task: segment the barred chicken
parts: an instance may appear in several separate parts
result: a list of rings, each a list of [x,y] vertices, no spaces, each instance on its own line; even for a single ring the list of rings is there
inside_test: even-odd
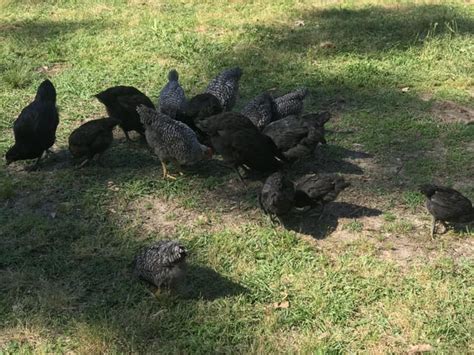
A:
[[[319,206],[323,207],[320,215],[320,219],[323,216],[325,205],[330,202],[335,201],[340,192],[350,186],[350,183],[346,182],[343,177],[333,174],[307,174],[295,181],[295,207],[304,207],[308,206],[312,208]]]
[[[152,284],[159,288],[174,288],[185,277],[186,269],[186,260],[187,252],[185,248],[181,245],[179,241],[173,240],[163,240],[143,249],[135,258],[133,264],[133,271],[135,276]]]
[[[299,115],[303,112],[304,104],[304,100],[308,93],[308,89],[303,87],[282,96],[275,98],[276,107],[278,116],[278,120],[279,119],[286,117],[290,115]]]
[[[162,113],[148,107],[141,105],[136,109],[145,128],[145,134],[148,145],[152,148],[155,154],[160,158],[163,170],[163,177],[174,179],[174,177],[168,174],[166,164],[171,161],[176,162],[181,165],[191,165],[205,159],[210,159],[212,156],[212,149],[204,145],[200,144],[194,131],[185,124],[179,121],[174,120]]]
[[[221,114],[205,118],[196,123],[201,130],[210,136],[212,144],[217,153],[221,154],[225,161],[233,165],[242,180],[242,177],[237,168],[241,167],[247,170],[255,170],[261,172],[273,172],[278,170],[283,166],[286,159],[278,149],[270,137],[263,135],[253,124],[249,119],[241,114],[233,112],[226,112]]]
[[[69,137],[69,149],[74,158],[87,158],[80,164],[79,168],[85,165],[97,155],[99,160],[101,156],[109,147],[113,140],[113,128],[120,122],[113,118],[102,118],[89,121],[83,124],[74,130]]]
[[[242,70],[238,67],[225,70],[210,82],[205,91],[207,93],[214,95],[219,101],[224,111],[230,111],[235,104],[238,96],[239,88],[239,81],[242,74]]]
[[[34,101],[24,108],[14,123],[13,128],[15,140],[15,144],[6,152],[6,161],[7,165],[15,161],[31,159],[37,159],[33,168],[36,169],[39,165],[43,153],[49,149],[55,142],[56,134],[56,130],[59,123],[59,117],[56,105],[56,91],[54,85],[48,80],[44,80],[38,88]]]
[[[271,95],[267,93],[262,93],[247,103],[241,111],[242,114],[251,120],[254,125],[261,130],[267,125],[274,120],[278,119],[278,115],[276,103]]]
[[[420,191],[427,197],[426,206],[432,217],[431,237],[434,237],[436,226],[436,222],[440,221],[446,229],[447,227],[446,222],[459,223],[468,223],[474,221],[474,209],[471,201],[456,190],[451,188],[428,184],[426,184],[419,187]]]
[[[294,184],[289,180],[280,172],[276,172],[269,176],[266,180],[259,195],[259,203],[263,211],[270,216],[273,222],[274,220],[274,216],[279,216],[287,214],[294,206],[295,192]]]
[[[272,122],[264,128],[263,133],[272,138],[278,148],[288,160],[293,161],[306,156],[310,155],[318,144],[326,144],[324,125],[330,120],[330,113],[326,111],[313,114],[307,114],[300,117],[292,115],[282,119]]]
[[[145,131],[138,114],[136,108],[141,105],[154,109],[155,107],[151,100],[143,93],[134,87],[128,86],[116,86],[105,90],[94,96],[104,105],[105,105],[108,115],[120,121],[119,125],[123,131],[126,137],[130,142],[129,131],[135,131],[143,136]]]
[[[163,88],[160,93],[159,108],[161,112],[165,114],[174,119],[175,119],[178,113],[184,113],[186,106],[186,99],[185,94],[183,89],[179,83],[179,77],[178,72],[173,68],[168,75],[168,82]]]

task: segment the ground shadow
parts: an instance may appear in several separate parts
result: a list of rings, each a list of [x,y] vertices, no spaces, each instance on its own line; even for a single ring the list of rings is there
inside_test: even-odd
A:
[[[321,208],[302,212],[297,212],[289,214],[280,218],[283,225],[286,229],[309,235],[318,240],[324,239],[333,231],[337,228],[339,218],[354,218],[378,216],[382,214],[380,210],[345,202],[332,202],[325,207],[323,216],[321,216]]]
[[[203,300],[212,301],[221,298],[247,293],[248,289],[219,274],[219,273],[208,267],[193,265],[188,265],[186,280],[179,289],[179,297],[186,299]]]

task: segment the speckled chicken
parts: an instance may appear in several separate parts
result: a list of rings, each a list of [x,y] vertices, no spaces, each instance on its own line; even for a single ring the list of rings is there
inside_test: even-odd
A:
[[[135,276],[152,284],[159,288],[171,288],[176,287],[179,282],[184,278],[186,271],[186,260],[187,252],[184,246],[181,245],[179,241],[173,240],[161,240],[154,244],[145,248],[135,257],[133,265],[133,271]]]
[[[277,148],[273,141],[269,137],[262,134],[253,124],[249,119],[241,114],[233,112],[226,112],[200,120],[197,124],[199,128],[211,137],[212,144],[216,151],[223,156],[224,160],[234,166],[241,177],[238,166],[248,170],[251,169],[261,172],[273,172],[279,170],[283,165],[286,159]]]
[[[254,125],[261,130],[267,125],[274,120],[278,118],[277,107],[275,102],[273,98],[270,94],[266,93],[262,93],[247,103],[241,111],[241,113],[251,120]]]
[[[426,184],[419,187],[420,191],[427,197],[426,206],[432,217],[431,237],[435,236],[436,222],[440,221],[446,229],[447,227],[445,222],[460,223],[468,223],[474,221],[474,209],[471,201],[455,189],[430,184]]]
[[[307,114],[300,117],[292,115],[271,123],[264,128],[263,133],[271,137],[279,149],[285,156],[288,160],[293,161],[311,154],[319,143],[326,144],[325,135],[325,130],[324,125],[330,120],[330,113],[326,111],[323,112]]]
[[[235,104],[238,96],[239,88],[239,81],[242,75],[242,70],[238,67],[226,69],[210,82],[205,91],[207,93],[214,95],[219,101],[224,111],[230,111]]]
[[[184,113],[186,106],[186,99],[184,91],[179,82],[179,76],[178,72],[173,68],[168,75],[168,82],[163,88],[160,93],[159,108],[161,112],[165,114],[174,119],[175,119],[178,113]]]
[[[287,214],[292,209],[294,205],[295,193],[294,184],[289,180],[280,172],[276,172],[269,176],[266,180],[259,195],[259,203],[263,211],[271,217],[272,221],[274,221],[274,216],[281,216]]]
[[[155,107],[151,100],[143,93],[134,87],[128,86],[117,86],[106,89],[95,96],[101,103],[105,105],[108,115],[120,121],[119,125],[122,129],[127,139],[130,140],[128,132],[131,131],[135,131],[143,135],[145,131],[136,109],[140,105],[144,105],[147,107],[154,109]]]
[[[308,93],[309,92],[307,88],[302,87],[297,89],[294,91],[276,98],[275,99],[276,107],[278,115],[278,119],[286,117],[290,115],[299,115],[303,112],[304,104],[304,100]]]
[[[334,201],[338,196],[340,192],[350,186],[350,183],[346,182],[344,177],[333,174],[308,174],[301,177],[295,181],[295,207],[304,207],[309,206],[313,208],[317,206],[322,206],[321,217],[323,214],[325,205],[330,202]]]
[[[15,161],[31,159],[37,159],[34,168],[37,168],[44,152],[46,151],[54,144],[56,136],[56,130],[59,123],[59,117],[56,105],[56,91],[53,84],[48,80],[44,80],[38,87],[34,101],[24,108],[14,123],[13,128],[15,140],[15,144],[6,152],[6,161],[7,165]]]
[[[113,140],[113,128],[120,122],[113,118],[102,118],[89,121],[83,124],[72,132],[69,137],[69,149],[74,158],[86,158],[80,165],[81,168],[96,156],[100,157],[111,144]]]
[[[205,159],[212,158],[212,149],[204,145],[200,144],[194,131],[185,124],[179,121],[175,120],[164,114],[148,107],[141,105],[136,109],[145,128],[145,134],[148,145],[152,148],[156,155],[160,158],[163,170],[163,177],[174,178],[168,174],[166,164],[171,161],[176,162],[181,165],[191,165]]]

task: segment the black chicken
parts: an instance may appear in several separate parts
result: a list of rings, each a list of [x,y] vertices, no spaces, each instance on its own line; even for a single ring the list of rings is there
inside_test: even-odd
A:
[[[133,265],[134,273],[136,276],[154,285],[159,288],[163,287],[168,288],[175,287],[180,280],[185,276],[187,251],[177,240],[162,240],[144,249],[135,257]]]
[[[294,206],[295,190],[293,182],[289,180],[280,172],[276,172],[269,176],[266,180],[259,195],[259,203],[262,209],[265,213],[270,215],[270,217],[274,222],[274,216],[279,216],[287,214]]]
[[[212,144],[217,153],[221,154],[225,160],[233,165],[242,179],[237,167],[242,167],[245,169],[252,169],[261,172],[275,172],[281,168],[286,159],[278,149],[270,137],[263,135],[253,124],[249,119],[241,114],[233,112],[227,112],[205,118],[196,123],[198,128],[210,136]]]
[[[38,88],[34,101],[24,108],[14,123],[13,130],[14,130],[15,144],[6,152],[6,159],[7,165],[15,161],[38,158],[33,168],[37,168],[44,152],[46,151],[54,144],[56,136],[56,130],[59,123],[59,117],[56,105],[56,91],[53,84],[48,80],[44,80]]]
[[[134,130],[144,136],[145,129],[140,121],[139,115],[136,110],[137,106],[144,105],[155,110],[155,107],[151,100],[144,94],[136,88],[129,86],[117,86],[106,89],[95,96],[101,103],[105,105],[108,115],[120,121],[119,125],[123,130],[127,140],[131,140],[127,132]]]
[[[427,197],[426,206],[432,217],[431,237],[434,237],[437,220],[441,222],[446,229],[447,227],[445,222],[460,223],[468,223],[474,221],[474,209],[471,201],[456,190],[451,188],[428,184],[419,186],[419,191]]]
[[[330,202],[335,200],[341,191],[350,186],[350,183],[346,182],[343,177],[333,174],[307,174],[295,181],[295,207],[304,207],[309,206],[313,208],[317,206],[322,206],[322,211],[320,217],[321,218],[324,212],[325,205]]]
[[[221,113],[223,109],[218,99],[214,95],[207,93],[199,94],[190,99],[184,112],[185,113],[177,112],[176,119],[184,123],[196,132],[198,138],[201,143],[206,145],[210,145],[209,139],[204,132],[199,129],[196,125],[196,122],[198,122],[202,119]]]
[[[72,132],[69,137],[69,149],[74,158],[86,158],[80,165],[81,168],[97,155],[100,157],[105,150],[109,148],[113,140],[113,128],[120,122],[114,118],[102,118],[100,119],[92,120],[83,124]]]
[[[285,156],[288,160],[292,161],[311,154],[319,143],[326,144],[324,124],[330,120],[330,113],[326,111],[323,112],[308,114],[299,117],[292,115],[282,119],[272,122],[264,128],[263,133],[271,137],[279,149]]]

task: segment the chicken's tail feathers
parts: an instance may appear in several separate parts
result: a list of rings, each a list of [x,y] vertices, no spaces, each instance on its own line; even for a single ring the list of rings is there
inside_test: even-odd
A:
[[[175,69],[171,69],[168,74],[168,80],[171,81],[178,81],[179,79],[179,75],[177,71]]]
[[[238,79],[242,76],[243,72],[241,68],[239,67],[235,67],[230,69],[226,73],[228,77],[232,77]]]

